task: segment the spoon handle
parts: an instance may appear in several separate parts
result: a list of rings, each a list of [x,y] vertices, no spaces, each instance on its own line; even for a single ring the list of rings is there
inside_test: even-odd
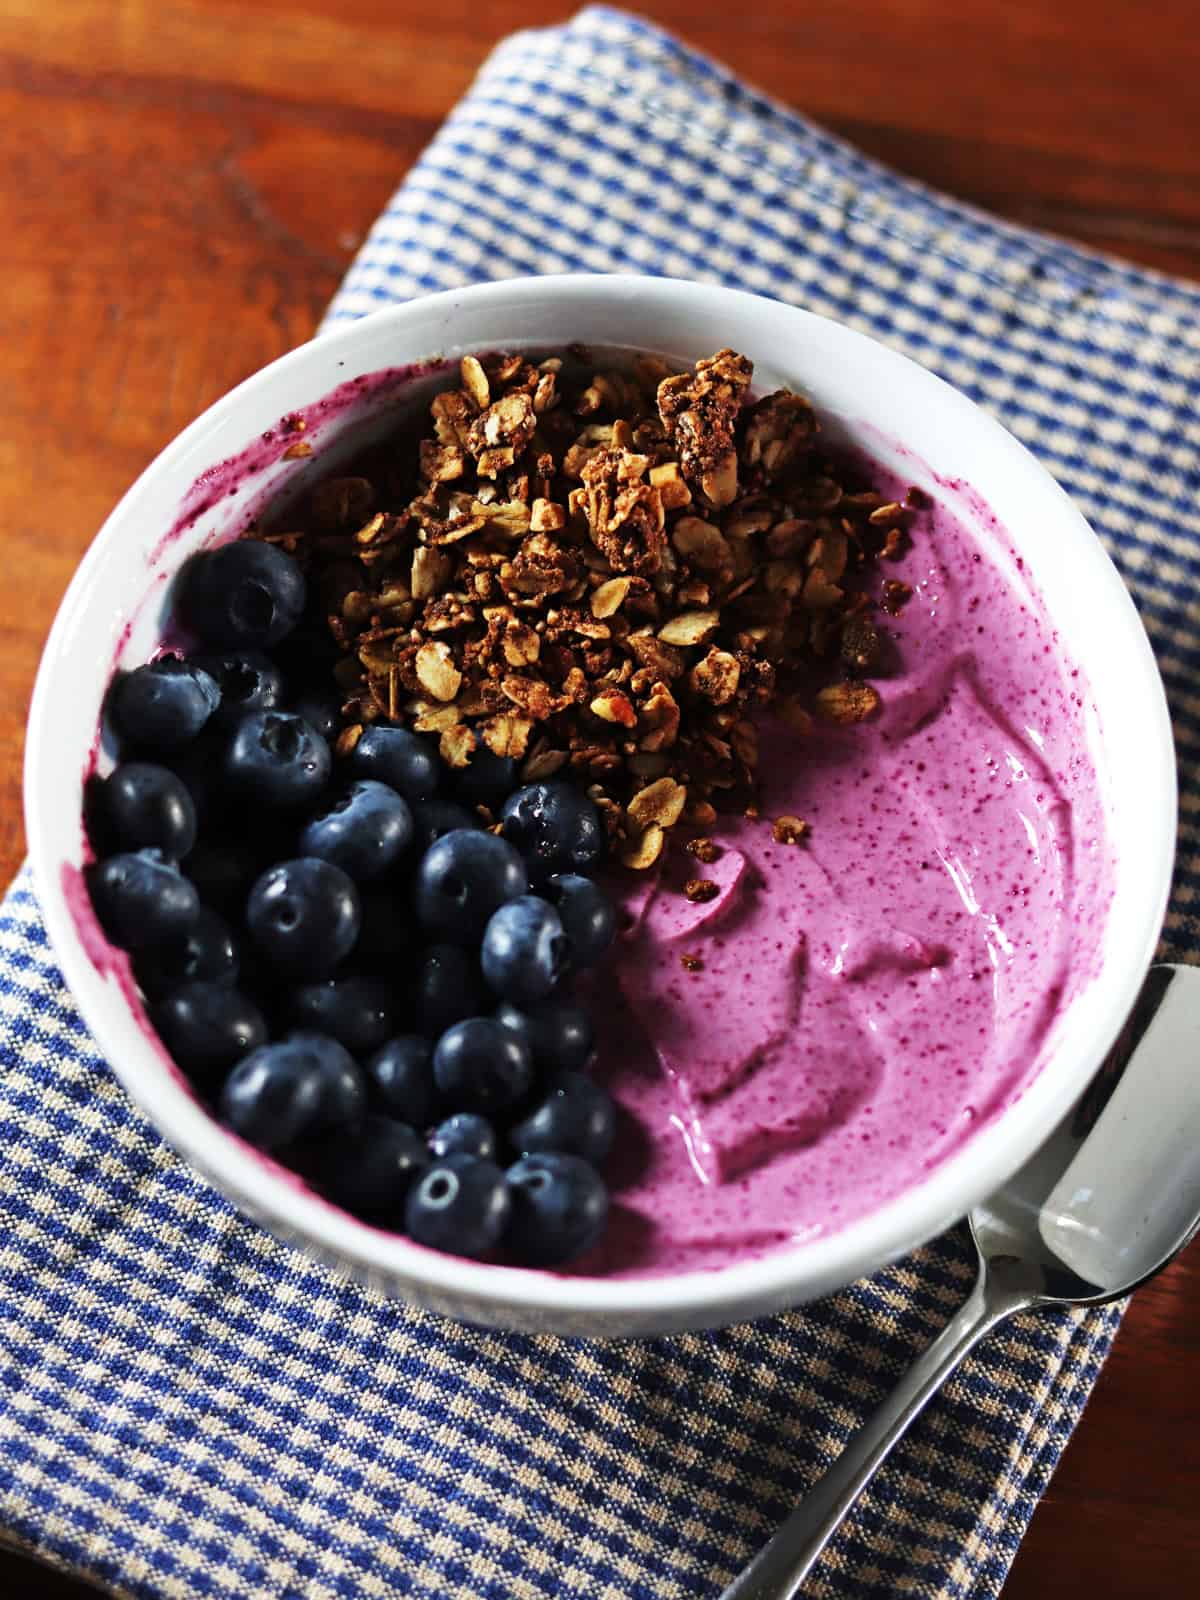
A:
[[[756,1557],[724,1591],[719,1600],[793,1600],[831,1536],[888,1455],[932,1397],[981,1338],[1000,1321],[1029,1301],[1004,1293],[989,1293],[985,1276],[982,1272],[967,1300],[943,1332],[905,1374],[892,1393],[850,1439],[839,1457],[816,1483]]]

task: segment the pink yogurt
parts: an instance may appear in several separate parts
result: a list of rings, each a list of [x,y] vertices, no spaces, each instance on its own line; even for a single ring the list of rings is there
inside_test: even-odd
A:
[[[762,820],[723,819],[712,832],[723,853],[711,867],[679,853],[654,882],[622,885],[629,924],[603,989],[601,1071],[625,1114],[609,1172],[616,1207],[608,1236],[584,1266],[597,1274],[636,1276],[718,1267],[835,1230],[912,1187],[1017,1095],[1041,1065],[1065,999],[1094,962],[1107,907],[1105,845],[1096,776],[1087,750],[1082,685],[994,521],[984,545],[943,502],[914,516],[912,552],[891,572],[913,586],[913,599],[889,625],[894,671],[877,682],[884,704],[869,722],[800,736],[771,719],[761,725]],[[786,813],[808,821],[812,834],[798,847],[775,844],[770,820]],[[717,898],[693,905],[681,891],[692,875],[717,882]],[[888,498],[902,499],[906,484],[873,466],[869,477]]]

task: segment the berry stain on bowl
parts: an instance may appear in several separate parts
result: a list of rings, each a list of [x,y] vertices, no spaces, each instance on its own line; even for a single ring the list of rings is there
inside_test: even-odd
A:
[[[754,398],[749,361],[726,349],[682,372],[650,357],[607,367],[572,349],[540,358],[490,353],[445,370],[424,424],[400,423],[335,477],[319,471],[269,504],[243,506],[236,539],[191,556],[173,581],[163,652],[113,679],[104,714],[117,765],[88,781],[86,907],[76,868],[62,882],[91,959],[116,975],[196,1097],[237,1136],[334,1205],[434,1250],[530,1267],[632,1278],[722,1267],[844,1226],[912,1187],[1025,1089],[1072,987],[1094,963],[1107,906],[1105,828],[1085,730],[1085,689],[995,520],[984,541],[944,505],[863,454],[828,442],[809,402],[786,389]],[[336,392],[200,480],[153,558],[266,459],[311,463],[320,418],[396,387],[392,371]]]

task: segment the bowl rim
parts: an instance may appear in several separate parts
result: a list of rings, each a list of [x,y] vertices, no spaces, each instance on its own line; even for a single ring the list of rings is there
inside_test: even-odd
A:
[[[1159,794],[1157,872],[1146,884],[1139,927],[1125,935],[1137,957],[1105,982],[1104,1026],[1096,1031],[1095,1065],[1099,1064],[1125,1020],[1154,954],[1170,890],[1177,818],[1176,773],[1169,713],[1155,658],[1128,589],[1080,510],[1032,453],[982,408],[917,362],[837,319],[724,286],[630,274],[580,274],[505,279],[446,291],[391,306],[340,326],[270,362],[207,408],[151,461],[105,520],[68,585],[44,648],[31,703],[25,756],[25,820],[37,894],[55,954],[88,1026],[120,1081],[165,1139],[243,1210],[284,1236],[297,1237],[374,1281],[409,1285],[417,1299],[435,1295],[501,1320],[510,1307],[529,1325],[563,1316],[620,1327],[682,1317],[695,1326],[722,1323],[771,1307],[800,1303],[890,1262],[947,1227],[1007,1179],[1069,1109],[1087,1078],[1042,1069],[1016,1100],[908,1189],[844,1227],[723,1267],[643,1277],[579,1277],[444,1256],[360,1222],[268,1166],[199,1106],[166,1068],[152,1072],[103,1046],[114,991],[84,948],[59,879],[42,801],[51,777],[48,707],[54,698],[57,662],[115,531],[122,527],[146,485],[181,468],[264,390],[292,387],[315,360],[367,347],[375,331],[462,307],[501,311],[518,296],[534,293],[546,303],[585,297],[658,296],[709,310],[716,304],[752,302],[779,318],[782,331],[814,323],[906,370],[908,381],[933,386],[1012,474],[1035,477],[1077,539],[1082,532],[1092,551],[1092,581],[1114,621],[1122,621],[1137,674],[1129,689],[1140,697],[1160,760],[1144,779]],[[231,454],[223,444],[206,458],[210,467]],[[293,393],[293,407],[319,397]],[[347,363],[347,377],[372,368]]]

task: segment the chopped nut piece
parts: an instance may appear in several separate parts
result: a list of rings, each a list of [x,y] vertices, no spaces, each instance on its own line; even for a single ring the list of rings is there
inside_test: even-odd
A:
[[[465,472],[465,456],[458,444],[446,445],[434,440],[421,440],[420,445],[420,474],[434,484],[459,480]]]
[[[733,571],[733,556],[730,546],[718,528],[698,517],[686,516],[678,519],[672,531],[671,542],[679,555],[702,572],[720,573]]]
[[[441,733],[460,724],[463,720],[461,708],[454,704],[430,704],[422,702],[413,711],[414,720],[413,725],[414,731],[422,733]]]
[[[817,709],[826,720],[843,725],[853,724],[864,720],[876,710],[880,702],[880,698],[876,690],[869,684],[861,682],[844,682],[831,685],[821,690],[816,697]]]
[[[720,618],[716,610],[698,610],[683,613],[674,618],[658,631],[658,639],[665,644],[682,647],[698,645],[711,639],[718,629]]]
[[[698,837],[686,843],[685,850],[704,864],[713,864],[719,859],[722,853],[720,848],[710,837]]]
[[[778,818],[773,824],[772,835],[775,842],[784,845],[796,845],[810,832],[808,823],[793,816],[785,815]]]
[[[462,358],[460,367],[463,386],[480,412],[487,408],[491,399],[489,384],[487,376],[482,365],[474,355],[467,355]]]
[[[621,725],[628,728],[637,727],[637,713],[626,695],[617,689],[607,689],[601,694],[590,701],[590,709],[594,715],[607,722]]]
[[[568,763],[569,755],[565,750],[545,749],[529,756],[522,769],[521,775],[523,783],[532,783],[546,780],[558,773]]]
[[[642,707],[638,719],[639,737],[638,741],[639,749],[644,752],[662,752],[674,745],[677,739],[681,718],[680,708],[669,688],[663,682],[656,682],[652,687],[650,695]]]
[[[503,650],[506,661],[513,666],[522,666],[531,664],[537,660],[540,653],[541,641],[537,633],[527,624],[513,619],[506,624],[503,639]]]
[[[669,777],[663,777],[640,790],[629,803],[628,814],[637,826],[644,829],[653,823],[665,828],[673,827],[682,814],[687,798],[687,789]]]
[[[415,662],[416,676],[421,685],[436,701],[447,702],[454,700],[462,684],[462,672],[455,666],[449,646],[443,640],[422,645],[417,652]]]
[[[346,757],[350,755],[358,744],[364,730],[361,724],[352,724],[343,728],[339,734],[335,743],[335,753],[340,757]]]
[[[706,800],[693,800],[685,807],[684,820],[689,826],[700,827],[711,827],[717,822],[717,813],[714,806]]]
[[[681,474],[679,464],[673,460],[653,466],[649,473],[649,480],[652,486],[658,490],[664,509],[668,511],[677,510],[690,505],[692,496]]]
[[[554,532],[566,527],[567,516],[563,507],[547,499],[539,497],[535,499],[531,508],[529,524],[534,532]]]
[[[304,458],[312,455],[314,449],[310,441],[300,440],[291,444],[282,454],[282,459],[289,460]]]
[[[737,458],[734,443],[734,425],[751,377],[752,365],[747,359],[726,348],[709,359],[697,362],[694,372],[664,379],[658,388],[657,400],[660,417],[668,439],[677,446],[683,474],[693,489],[700,488],[714,506],[728,505],[737,493]]]
[[[661,854],[665,837],[662,827],[657,824],[652,823],[638,839],[629,842],[621,852],[619,858],[623,865],[634,870],[646,870],[653,866]]]
[[[590,603],[592,614],[601,619],[612,616],[620,609],[628,594],[633,580],[628,577],[618,577],[606,581],[593,592]]]
[[[441,550],[421,546],[413,553],[411,573],[411,592],[414,600],[424,600],[436,595],[449,579],[452,569],[452,557]]]
[[[531,720],[501,713],[480,723],[477,730],[487,748],[498,757],[520,760],[525,756],[533,727]]]
[[[444,761],[453,769],[462,769],[469,765],[470,758],[478,743],[477,735],[465,724],[449,728],[441,734],[439,742],[439,751]]]
[[[887,580],[884,585],[884,597],[883,601],[884,609],[893,615],[897,614],[912,597],[912,588],[907,584],[897,580]]]
[[[665,543],[663,504],[657,490],[641,480],[648,464],[647,458],[628,451],[608,449],[597,452],[582,466],[583,505],[592,541],[615,570],[650,577],[660,569]]]
[[[688,680],[690,686],[695,693],[717,705],[727,704],[736,696],[740,678],[740,666],[735,656],[711,646],[705,657],[692,668]]]
[[[499,452],[509,455],[508,465],[530,442],[537,423],[530,396],[521,390],[504,395],[475,417],[467,431],[466,446],[482,465],[481,457]]]
[[[902,518],[905,513],[905,508],[899,502],[890,502],[873,510],[869,515],[868,520],[871,524],[879,526],[890,526]]]
[[[686,898],[693,903],[706,903],[716,898],[720,892],[720,886],[713,880],[694,878],[687,881],[685,888]]]
[[[849,618],[843,626],[841,641],[841,657],[846,664],[859,672],[869,671],[878,661],[881,643],[878,631],[866,617],[858,615]]]

